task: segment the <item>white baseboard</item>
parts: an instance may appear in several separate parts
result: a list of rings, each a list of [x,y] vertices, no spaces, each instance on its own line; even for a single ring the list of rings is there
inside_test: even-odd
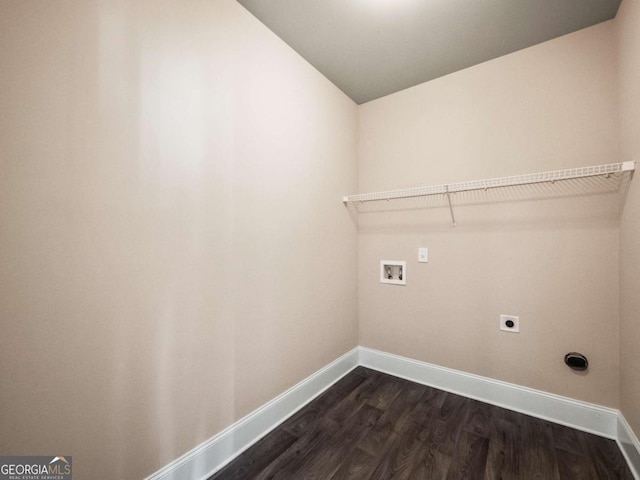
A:
[[[148,477],[144,480],[205,480],[357,366],[362,366],[488,403],[616,440],[636,478],[640,480],[640,443],[621,413],[616,410],[533,389],[443,367],[363,347],[357,347],[229,427]]]
[[[617,428],[618,410],[604,407],[517,385],[459,371],[363,347],[359,348],[359,361],[360,365],[419,383],[529,415],[613,439],[617,438]]]
[[[617,442],[632,472],[637,480],[640,480],[640,442],[623,415],[620,413],[618,418],[617,429]]]
[[[205,480],[317,396],[357,366],[358,362],[358,348],[356,347],[339,358],[232,425],[148,477],[144,480]]]

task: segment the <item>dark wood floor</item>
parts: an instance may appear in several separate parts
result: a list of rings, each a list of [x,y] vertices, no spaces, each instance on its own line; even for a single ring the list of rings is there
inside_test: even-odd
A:
[[[340,479],[522,479],[526,480],[609,479],[634,480],[615,442],[610,440],[384,374],[359,367],[281,425],[213,476],[210,480],[293,479],[335,480]]]

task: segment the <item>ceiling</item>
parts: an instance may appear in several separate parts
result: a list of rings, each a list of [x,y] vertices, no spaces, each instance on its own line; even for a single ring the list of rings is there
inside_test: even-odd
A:
[[[622,0],[237,0],[248,10],[358,104],[366,102],[468,67],[572,32],[614,18]]]

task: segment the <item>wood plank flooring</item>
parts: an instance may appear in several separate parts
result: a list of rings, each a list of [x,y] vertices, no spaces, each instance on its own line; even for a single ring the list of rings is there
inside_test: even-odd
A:
[[[634,479],[614,441],[363,368],[359,367],[341,380],[213,476],[209,480],[266,480],[296,479],[339,480],[376,479],[447,480],[470,479],[579,480]]]

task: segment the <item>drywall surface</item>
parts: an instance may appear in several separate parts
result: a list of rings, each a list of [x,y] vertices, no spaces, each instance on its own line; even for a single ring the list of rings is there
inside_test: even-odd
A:
[[[164,2],[146,1],[75,2],[9,1],[0,2],[0,317],[2,321],[0,360],[0,450],[3,455],[72,455],[77,479],[143,478],[357,345],[356,229],[339,196],[356,188],[356,105],[233,0]]]
[[[640,437],[640,369],[637,362],[640,355],[640,192],[639,177],[637,175],[630,188],[621,219],[620,235],[621,343],[621,410],[633,429],[636,435]],[[640,161],[640,74],[640,1],[624,0],[615,22],[618,39],[619,126],[622,159]]]
[[[593,193],[582,183],[460,194],[453,197],[457,226],[453,228],[444,198],[396,202],[359,212],[359,332],[361,345],[614,408],[619,404],[618,200],[617,194]],[[413,186],[445,183],[600,164],[618,161],[616,94],[615,38],[612,22],[607,22],[359,106],[359,192],[371,192]],[[407,287],[379,284],[379,260],[407,260]],[[585,373],[576,373],[564,365],[563,356],[573,350],[588,356],[591,368]],[[499,331],[499,314],[519,315],[520,334]],[[418,247],[429,247],[429,263],[418,263]]]

